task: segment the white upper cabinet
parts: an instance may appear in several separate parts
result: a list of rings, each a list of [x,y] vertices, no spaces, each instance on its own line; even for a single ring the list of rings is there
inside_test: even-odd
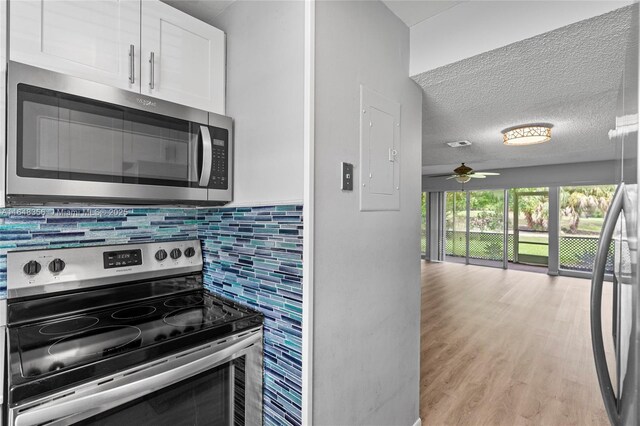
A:
[[[225,113],[225,34],[220,30],[156,0],[11,0],[10,5],[10,60],[20,62],[193,107],[221,114]]]
[[[225,113],[225,36],[224,32],[158,1],[152,0],[142,0],[142,31],[141,35],[142,53],[142,85],[141,90],[143,94],[203,109],[221,114]]]
[[[10,59],[19,62],[138,92],[140,88],[139,46],[140,42],[140,0],[55,1],[47,0],[17,0],[10,3]]]

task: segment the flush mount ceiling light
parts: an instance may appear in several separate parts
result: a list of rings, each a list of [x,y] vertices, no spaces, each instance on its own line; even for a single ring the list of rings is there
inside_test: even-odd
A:
[[[515,146],[519,146],[537,144],[548,142],[551,138],[551,129],[553,126],[549,124],[532,124],[528,125],[522,125],[509,128],[502,131],[504,143],[506,145]]]

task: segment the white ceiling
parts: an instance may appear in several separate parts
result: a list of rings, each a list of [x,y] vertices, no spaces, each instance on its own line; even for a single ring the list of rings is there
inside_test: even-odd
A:
[[[621,83],[627,36],[630,30],[631,8],[627,7],[463,60],[413,77],[423,90],[423,174],[446,173],[464,161],[476,170],[603,160],[613,158],[614,152],[607,135],[609,130],[614,127],[618,90]],[[551,143],[522,147],[507,147],[502,144],[501,130],[511,126],[535,122],[549,122],[554,124]],[[457,149],[446,146],[445,142],[468,139],[474,145]]]
[[[221,13],[231,4],[236,0],[160,0],[188,14],[208,23],[212,23],[212,20]]]
[[[464,1],[442,0],[417,1],[415,0],[383,0],[383,3],[409,27],[417,24],[463,2]]]
[[[421,1],[413,0],[383,0],[387,7],[409,27],[438,14],[458,4],[463,3],[463,1],[444,0],[425,0]],[[160,0],[188,14],[204,21],[209,22],[219,15],[227,7],[236,0]]]

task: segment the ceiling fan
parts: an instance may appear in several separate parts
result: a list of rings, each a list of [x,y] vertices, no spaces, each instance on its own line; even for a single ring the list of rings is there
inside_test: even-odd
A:
[[[462,165],[453,170],[454,174],[450,175],[439,175],[442,176],[449,176],[445,179],[456,179],[456,181],[462,184],[469,182],[473,178],[479,178],[483,179],[487,176],[495,176],[500,175],[500,173],[494,172],[475,172],[472,168],[465,165],[465,163],[460,163]]]

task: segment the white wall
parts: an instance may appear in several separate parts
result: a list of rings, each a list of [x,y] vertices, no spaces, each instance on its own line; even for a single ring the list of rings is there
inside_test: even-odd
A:
[[[409,77],[409,29],[379,1],[321,1],[316,3],[315,110],[315,220],[314,259],[313,424],[320,425],[411,425],[418,419],[419,396],[420,247],[421,91]],[[361,84],[401,104],[401,211],[375,212],[359,212],[359,193],[340,191],[339,171],[340,161],[355,163],[354,188],[359,188],[359,88]]]
[[[0,141],[0,152],[6,152],[6,81],[7,45],[7,24],[8,20],[7,11],[7,0],[0,0],[0,76],[2,76],[0,79],[0,135],[2,135]],[[5,186],[0,184],[0,207],[5,207]],[[0,161],[0,175],[4,176],[6,161]]]
[[[227,33],[227,115],[234,117],[235,141],[234,205],[248,205],[290,203],[303,203],[303,111],[304,3],[291,1],[235,1],[213,20],[213,24]]]
[[[632,1],[466,1],[411,27],[411,54],[410,75],[414,75],[452,63],[586,19],[597,16],[632,3]]]
[[[464,189],[498,189],[507,188],[581,185],[614,184],[618,182],[618,171],[614,160],[603,161],[527,167],[522,167],[490,170],[500,172],[500,176],[490,176],[484,179],[473,179],[464,185]],[[423,176],[422,181],[423,191],[453,191],[460,190],[462,186],[453,179],[448,180],[444,177],[433,177]]]

